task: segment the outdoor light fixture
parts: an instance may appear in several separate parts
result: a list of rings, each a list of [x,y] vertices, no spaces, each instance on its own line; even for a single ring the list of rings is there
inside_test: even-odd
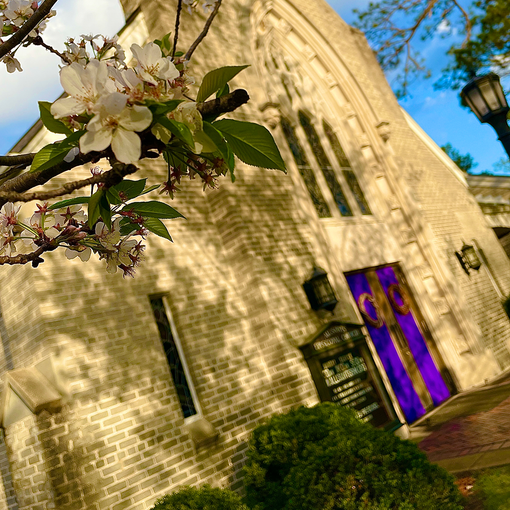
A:
[[[510,158],[510,128],[507,123],[507,113],[510,109],[508,105],[501,85],[499,76],[492,72],[482,76],[475,76],[471,81],[466,84],[461,93],[462,98],[481,122],[490,124],[495,130],[507,153]]]
[[[323,309],[332,312],[338,302],[328,278],[326,271],[318,267],[314,267],[314,268],[311,278],[304,283],[303,287],[313,310],[319,310]]]
[[[475,248],[471,245],[467,245],[464,243],[460,251],[461,252],[455,252],[460,264],[465,272],[469,275],[469,269],[479,270],[482,264],[476,252]]]

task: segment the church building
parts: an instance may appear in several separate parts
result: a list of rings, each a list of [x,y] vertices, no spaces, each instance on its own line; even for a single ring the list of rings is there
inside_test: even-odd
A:
[[[455,394],[490,383],[510,369],[510,323],[501,303],[510,293],[510,259],[468,186],[466,176],[399,105],[363,34],[345,23],[324,0],[225,0],[207,38],[193,56],[190,73],[199,83],[205,72],[224,65],[251,65],[232,80],[232,88],[246,88],[251,100],[230,117],[262,123],[272,132],[287,166],[289,174],[237,164],[235,184],[222,180],[218,189],[204,192],[199,182],[184,182],[172,205],[187,218],[166,222],[174,242],[149,237],[146,258],[132,279],[106,273],[103,261],[68,261],[57,249],[38,267],[0,267],[0,375],[1,381],[0,510],[140,510],[152,508],[156,499],[182,485],[212,484],[242,490],[242,471],[250,431],[268,417],[294,407],[330,401],[353,408],[361,419],[406,438],[412,426]],[[118,41],[127,49],[134,42],[142,45],[174,30],[175,4],[160,0],[121,0],[127,21]],[[56,138],[37,122],[12,150],[32,153]],[[203,27],[203,13],[183,17],[181,49],[186,49]],[[164,160],[143,160],[139,174],[153,184],[167,180]]]

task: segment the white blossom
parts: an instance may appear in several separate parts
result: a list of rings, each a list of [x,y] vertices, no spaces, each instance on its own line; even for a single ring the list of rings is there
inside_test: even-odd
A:
[[[157,79],[166,80],[174,80],[180,76],[180,73],[172,62],[171,57],[163,57],[159,46],[154,43],[148,43],[143,49],[137,44],[131,45],[131,50],[137,61],[136,71],[143,80],[154,85],[159,84]]]
[[[85,68],[76,62],[62,68],[60,74],[60,81],[65,91],[70,97],[62,98],[53,103],[50,110],[53,116],[58,119],[69,116],[78,115],[85,113],[93,113],[95,105],[101,96],[108,91],[107,85],[110,81],[108,78],[108,70],[106,64],[93,58]]]
[[[22,72],[22,68],[20,63],[19,60],[13,57],[9,54],[8,54],[4,56],[2,60],[6,66],[9,73],[14,73],[17,69],[17,71]]]
[[[92,252],[91,248],[82,246],[80,247],[66,248],[65,253],[66,258],[70,260],[74,259],[79,256],[82,262],[87,262],[90,258]]]
[[[141,155],[141,139],[136,133],[148,128],[152,121],[152,113],[147,107],[135,105],[127,106],[127,95],[118,92],[114,92],[106,96],[103,96],[98,103],[97,108],[98,112],[87,125],[87,131],[80,139],[80,149],[83,154],[93,151],[103,151],[111,144],[112,150],[119,161],[126,164],[138,162]]]

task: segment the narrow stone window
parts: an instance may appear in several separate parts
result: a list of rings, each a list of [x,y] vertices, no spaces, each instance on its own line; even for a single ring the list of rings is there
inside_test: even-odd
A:
[[[178,343],[174,335],[170,321],[165,308],[163,298],[160,297],[150,298],[152,310],[159,330],[160,336],[170,369],[171,374],[177,393],[184,417],[187,418],[198,414],[197,406],[193,395],[194,391],[189,382],[189,378],[187,368],[183,362],[183,358],[179,351]]]
[[[348,203],[344,193],[336,177],[335,172],[326,154],[315,129],[306,115],[300,111],[299,114],[299,119],[313,152],[322,171],[340,212],[342,216],[354,216]]]
[[[372,213],[354,172],[351,170],[351,166],[339,141],[338,138],[331,127],[327,122],[323,121],[323,128],[339,164],[342,169],[346,181],[358,205],[360,210],[363,215],[371,215]]]
[[[313,203],[317,211],[318,216],[321,218],[332,217],[328,206],[317,183],[314,173],[298,140],[293,127],[284,117],[281,117],[281,123],[282,129],[299,171],[304,181]]]

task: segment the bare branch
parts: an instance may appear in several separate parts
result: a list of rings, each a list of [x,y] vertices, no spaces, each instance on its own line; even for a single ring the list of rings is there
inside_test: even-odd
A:
[[[248,102],[249,96],[245,89],[238,89],[226,95],[197,105],[197,108],[203,117],[211,116],[215,116],[236,110],[239,107]]]
[[[43,201],[48,200],[72,193],[74,191],[93,184],[104,183],[106,188],[116,185],[127,175],[134,173],[139,169],[133,165],[127,165],[120,163],[114,163],[112,169],[102,174],[95,175],[89,178],[71,182],[65,184],[61,187],[54,190],[28,193],[20,193],[12,191],[0,191],[0,198],[5,199],[11,202],[27,202],[35,200],[39,200]]]
[[[34,252],[27,254],[19,254],[15,256],[0,256],[0,265],[23,265],[29,262],[32,262],[33,267],[37,267],[43,260],[40,256],[45,252],[54,250],[57,246],[43,245]]]
[[[0,166],[5,166],[30,165],[35,157],[35,153],[31,153],[27,154],[13,155],[0,156]]]
[[[172,53],[172,58],[173,60],[175,55],[178,39],[178,33],[180,21],[180,16],[182,8],[182,0],[178,0],[177,10],[176,14],[175,27],[174,39]]]
[[[220,8],[222,0],[217,0],[216,4],[214,8],[206,22],[203,30],[196,40],[193,43],[188,50],[185,55],[185,60],[189,60],[196,49],[201,42],[206,36],[211,25]]]
[[[469,40],[471,36],[472,28],[472,23],[470,18],[468,14],[463,7],[459,4],[457,0],[452,0],[456,7],[460,10],[465,22],[466,36],[462,44],[463,48]]]
[[[78,166],[84,165],[93,161],[97,161],[102,158],[111,156],[111,152],[107,150],[99,153],[80,154],[71,162],[63,162],[53,167],[46,170],[33,172],[27,172],[11,179],[0,186],[0,191],[4,192],[11,191],[22,193],[36,186],[42,185],[57,176]],[[0,207],[4,205],[8,200],[0,198]]]
[[[2,58],[17,46],[22,43],[29,34],[50,12],[57,0],[45,0],[29,19],[21,26],[19,30],[12,35],[8,40],[0,45],[0,58]]]
[[[51,46],[45,43],[40,35],[31,40],[32,44],[44,47],[46,49],[59,57],[65,62],[68,64],[72,63],[70,59],[60,52]]]

